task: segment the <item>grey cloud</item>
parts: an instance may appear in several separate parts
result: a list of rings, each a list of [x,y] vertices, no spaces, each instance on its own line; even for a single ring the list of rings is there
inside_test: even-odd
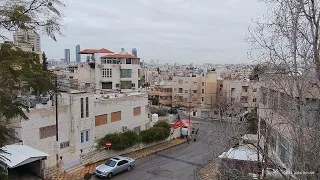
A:
[[[121,47],[125,47],[128,51],[135,46],[138,50],[139,56],[147,61],[151,59],[160,59],[160,62],[198,63],[213,62],[217,63],[222,62],[230,63],[247,62],[246,53],[250,47],[244,41],[246,31],[251,22],[251,18],[261,17],[265,10],[264,5],[254,0],[225,0],[221,1],[209,0],[132,0],[119,0],[113,1],[97,0],[93,1],[77,0],[69,0],[67,7],[64,11],[66,28],[63,32],[66,36],[58,38],[58,42],[54,42],[43,36],[42,46],[44,50],[50,58],[58,59],[63,58],[63,49],[70,48],[72,53],[72,58],[75,58],[74,53],[75,44],[80,44],[82,48],[99,48],[104,47],[117,52]]]

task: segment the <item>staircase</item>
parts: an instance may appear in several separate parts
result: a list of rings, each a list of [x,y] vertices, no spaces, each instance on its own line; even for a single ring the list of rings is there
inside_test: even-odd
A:
[[[72,174],[72,173],[76,172],[85,168],[82,164],[77,164],[77,165],[70,167],[64,170],[64,172],[68,174]]]

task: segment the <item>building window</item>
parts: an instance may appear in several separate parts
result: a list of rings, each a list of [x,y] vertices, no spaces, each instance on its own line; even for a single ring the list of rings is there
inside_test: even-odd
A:
[[[121,81],[121,87],[119,88],[124,89],[132,89],[132,81]]]
[[[253,92],[257,92],[257,88],[253,88]]]
[[[89,117],[89,99],[90,98],[86,97],[86,117]]]
[[[82,98],[80,99],[81,113],[81,118],[84,118],[84,99]]]
[[[235,98],[231,98],[231,103],[234,103],[235,102]]]
[[[112,69],[107,69],[106,74],[107,78],[112,78]]]
[[[62,149],[66,148],[70,146],[70,142],[68,141],[64,141],[66,142],[61,142],[60,145],[60,149]]]
[[[90,87],[90,83],[85,83],[85,87],[88,88]]]
[[[183,93],[183,88],[179,88],[178,91],[179,93]]]
[[[186,84],[189,82],[185,81],[185,85]]]
[[[107,114],[105,114],[103,115],[95,116],[95,127],[107,124]]]
[[[242,104],[243,103],[248,103],[248,96],[242,96],[240,100]]]
[[[127,58],[129,59],[126,59],[126,64],[132,64],[131,59]]]
[[[257,99],[255,98],[253,98],[253,102],[257,102]]]
[[[202,97],[202,103],[204,101],[204,97]]]
[[[111,113],[111,122],[114,122],[122,120],[121,119],[121,111],[117,111],[119,112],[115,112]]]
[[[135,83],[132,83],[132,88],[135,88]]]
[[[56,134],[56,125],[50,125],[52,126],[48,126],[39,128],[39,131],[40,139],[42,139],[55,136]]]
[[[106,64],[106,59],[102,59],[101,62],[101,64]]]
[[[137,107],[133,108],[133,116],[137,116],[141,115],[141,107]]]
[[[116,84],[116,88],[119,88],[119,84]]]
[[[221,87],[219,88],[223,88],[223,84],[218,85]]]
[[[130,69],[121,69],[121,76],[120,74],[121,78],[131,78],[132,76],[132,70]]]
[[[102,77],[105,78],[112,78],[112,69],[109,68],[105,69],[107,68],[103,68],[102,71]]]
[[[188,90],[185,90],[185,93],[188,93]]]
[[[197,90],[193,90],[193,93],[197,93]]]
[[[104,67],[102,70],[102,77],[105,78],[106,76],[106,69]]]
[[[89,131],[91,130],[83,130],[85,131],[81,131],[80,136],[80,140],[81,144],[89,142]]]
[[[112,89],[112,82],[103,82],[101,83],[102,85],[102,89]]]
[[[236,89],[237,88],[231,88],[231,92],[234,92]]]
[[[202,86],[205,86],[205,82],[202,82]]]
[[[205,89],[202,89],[202,93],[205,93],[204,90]]]
[[[248,92],[248,86],[242,86],[242,92]]]

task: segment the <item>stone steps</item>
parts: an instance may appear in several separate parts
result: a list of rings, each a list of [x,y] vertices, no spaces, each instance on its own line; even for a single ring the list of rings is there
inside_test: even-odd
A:
[[[76,172],[85,168],[82,164],[78,164],[78,165],[65,169],[64,172],[68,174],[72,174],[72,173]]]

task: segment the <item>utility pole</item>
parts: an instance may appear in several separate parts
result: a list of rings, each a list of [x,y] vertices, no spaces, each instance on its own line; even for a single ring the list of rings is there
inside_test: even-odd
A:
[[[189,132],[191,128],[190,129],[191,119],[191,113],[190,115],[191,111],[190,104],[191,103],[192,91],[190,87],[189,92],[189,99],[188,106],[189,120]]]
[[[55,146],[56,150],[56,158],[57,174],[57,180],[59,177],[59,156],[58,151],[59,145],[58,140],[59,142],[58,129],[58,90],[57,75],[55,77],[55,106],[56,112],[55,110],[56,122],[56,148]]]

